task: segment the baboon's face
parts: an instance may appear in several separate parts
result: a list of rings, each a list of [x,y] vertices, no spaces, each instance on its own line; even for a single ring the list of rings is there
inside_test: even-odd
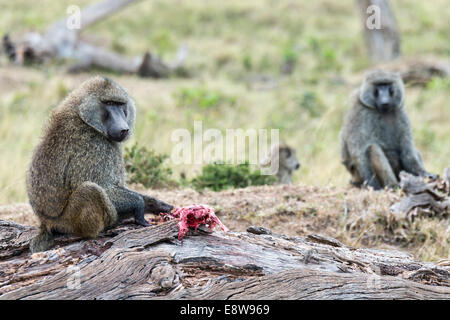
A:
[[[400,75],[391,72],[376,70],[369,73],[366,77],[360,89],[360,94],[359,96],[360,100],[364,106],[374,109],[381,113],[388,113],[394,111],[395,109],[403,106],[404,88],[403,82]]]
[[[121,142],[128,138],[132,133],[135,120],[135,110],[134,101],[128,95],[124,89],[111,80],[101,77],[95,77],[85,82],[74,94],[82,97],[82,102],[78,107],[79,114],[83,121],[111,141],[117,142]]]
[[[300,163],[296,155],[296,151],[290,148],[283,148],[281,149],[280,150],[280,166],[285,168],[289,170],[290,171],[298,170],[300,167]]]
[[[127,104],[124,102],[116,99],[114,100],[110,100],[100,101],[101,119],[106,132],[107,138],[113,141],[121,142],[127,138],[130,129],[127,123]]]
[[[392,83],[380,83],[373,86],[373,91],[374,103],[377,110],[381,113],[387,113],[391,111],[395,108],[394,97],[394,87]]]

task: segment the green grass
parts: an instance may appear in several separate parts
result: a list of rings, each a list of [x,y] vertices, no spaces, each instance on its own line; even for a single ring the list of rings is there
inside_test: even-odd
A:
[[[296,148],[302,167],[293,177],[296,182],[309,185],[346,185],[349,178],[339,160],[338,133],[346,110],[349,93],[357,86],[363,71],[370,66],[354,1],[323,0],[319,1],[230,0],[221,2],[198,0],[151,0],[132,5],[116,15],[86,30],[82,35],[92,41],[131,56],[139,55],[148,49],[168,60],[173,58],[179,44],[184,43],[190,48],[186,65],[193,76],[189,78],[172,78],[165,80],[142,79],[132,76],[109,75],[125,87],[136,100],[138,111],[136,133],[127,146],[136,142],[160,153],[170,154],[173,146],[171,135],[176,128],[192,128],[194,120],[202,120],[204,129],[217,128],[223,131],[228,128],[279,128],[281,138]],[[86,74],[72,76],[64,73],[63,65],[55,64],[25,69],[9,66],[3,57],[0,61],[0,203],[26,202],[25,173],[33,148],[38,142],[44,122],[52,108],[71,90],[90,75]],[[449,113],[450,86],[448,81],[435,80],[427,88],[407,88],[407,109],[411,117],[417,145],[422,152],[427,169],[440,174],[450,163],[450,148]],[[397,0],[392,2],[402,34],[402,50],[404,56],[436,55],[445,58],[450,56],[450,27],[450,7],[446,1]],[[13,38],[31,30],[44,31],[48,24],[63,16],[68,5],[76,4],[83,6],[93,1],[46,0],[37,2],[0,0],[0,34],[10,32]],[[248,78],[264,75],[274,79],[278,85],[270,90],[255,90]],[[280,65],[289,59],[296,60],[296,68],[291,76],[280,75]],[[190,178],[201,169],[199,165],[173,167],[175,175],[183,169]]]

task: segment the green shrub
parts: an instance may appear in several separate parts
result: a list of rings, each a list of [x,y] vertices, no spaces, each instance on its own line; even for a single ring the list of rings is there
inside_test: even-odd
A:
[[[330,70],[334,70],[338,71],[342,69],[342,66],[339,57],[338,53],[334,47],[330,46],[329,41],[312,37],[309,40],[309,46],[311,51],[315,56],[318,62],[316,66],[318,72],[319,71]]]
[[[289,73],[287,74],[292,73],[299,58],[299,51],[294,44],[295,43],[289,42],[288,44],[284,46],[282,53],[282,66],[289,66],[291,72],[286,72]]]
[[[311,117],[315,118],[319,117],[322,113],[324,108],[323,105],[315,92],[309,91],[307,91],[301,96],[300,101],[300,106],[302,109],[307,111]]]
[[[450,89],[450,80],[449,78],[434,76],[431,81],[427,84],[427,88],[433,90],[443,90]]]
[[[235,105],[236,101],[235,97],[230,97],[217,90],[212,90],[202,87],[197,88],[180,88],[178,92],[175,94],[175,98],[179,107],[185,107],[203,110],[211,109],[219,107],[221,105]]]
[[[194,188],[198,190],[207,189],[218,191],[232,187],[237,188],[243,188],[247,186],[273,184],[275,181],[275,177],[270,175],[262,175],[259,170],[252,170],[248,162],[236,166],[227,164],[222,164],[217,162],[215,163],[209,164],[203,167],[201,174],[194,178],[191,182]]]
[[[253,62],[252,58],[250,54],[245,54],[242,58],[242,64],[243,66],[245,71],[248,72],[252,70],[253,68]]]
[[[163,163],[169,158],[167,154],[156,154],[153,150],[149,150],[145,147],[138,147],[136,143],[130,148],[126,148],[124,157],[125,167],[127,174],[127,183],[138,183],[147,188],[159,188],[175,186],[176,182],[171,179],[172,169]]]

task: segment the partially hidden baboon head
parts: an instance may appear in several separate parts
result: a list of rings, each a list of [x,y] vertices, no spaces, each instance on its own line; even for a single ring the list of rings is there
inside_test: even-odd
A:
[[[279,168],[282,169],[286,169],[290,172],[292,172],[299,169],[301,165],[297,157],[295,149],[285,144],[283,144],[278,146],[279,150]]]
[[[296,170],[300,169],[300,161],[298,161],[297,156],[295,149],[285,144],[278,144],[272,147],[270,152],[270,156],[263,163],[263,165],[267,165],[270,160],[270,163],[278,163],[278,173],[285,172],[291,174]]]
[[[301,165],[296,155],[295,149],[285,144],[275,144],[271,149],[269,155],[259,164],[263,167],[265,167],[272,163],[278,163],[278,168],[285,171],[287,170],[291,172],[300,168]]]
[[[111,141],[122,142],[130,136],[134,127],[135,119],[135,107],[134,102],[124,89],[112,80],[101,76],[97,76],[86,81],[71,94],[79,99],[78,109],[78,113],[83,121]]]
[[[399,74],[387,71],[379,70],[368,72],[360,89],[359,98],[362,104],[367,107],[375,109],[381,113],[388,113],[393,111],[397,108],[401,108],[403,106],[404,96],[404,85],[401,77]]]
[[[266,169],[270,166],[270,173],[265,174],[276,174],[278,183],[283,184],[288,184],[292,183],[292,175],[294,171],[299,169],[301,165],[296,155],[296,151],[291,147],[285,144],[274,144],[267,156],[260,163],[260,167]]]

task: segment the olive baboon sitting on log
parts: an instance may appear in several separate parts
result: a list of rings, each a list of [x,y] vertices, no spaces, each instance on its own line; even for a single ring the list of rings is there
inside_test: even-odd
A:
[[[135,108],[134,103],[125,90],[111,80],[101,77],[95,77],[85,82],[68,96],[52,113],[41,142],[35,150],[27,176],[27,190],[31,206],[41,222],[40,232],[30,244],[30,250],[34,252],[46,250],[52,246],[54,232],[72,233],[85,237],[95,237],[104,229],[112,226],[124,218],[134,216],[136,223],[145,226],[150,225],[144,218],[144,212],[170,212],[174,207],[156,199],[140,194],[125,187],[125,171],[120,143],[130,136],[135,122]]]

